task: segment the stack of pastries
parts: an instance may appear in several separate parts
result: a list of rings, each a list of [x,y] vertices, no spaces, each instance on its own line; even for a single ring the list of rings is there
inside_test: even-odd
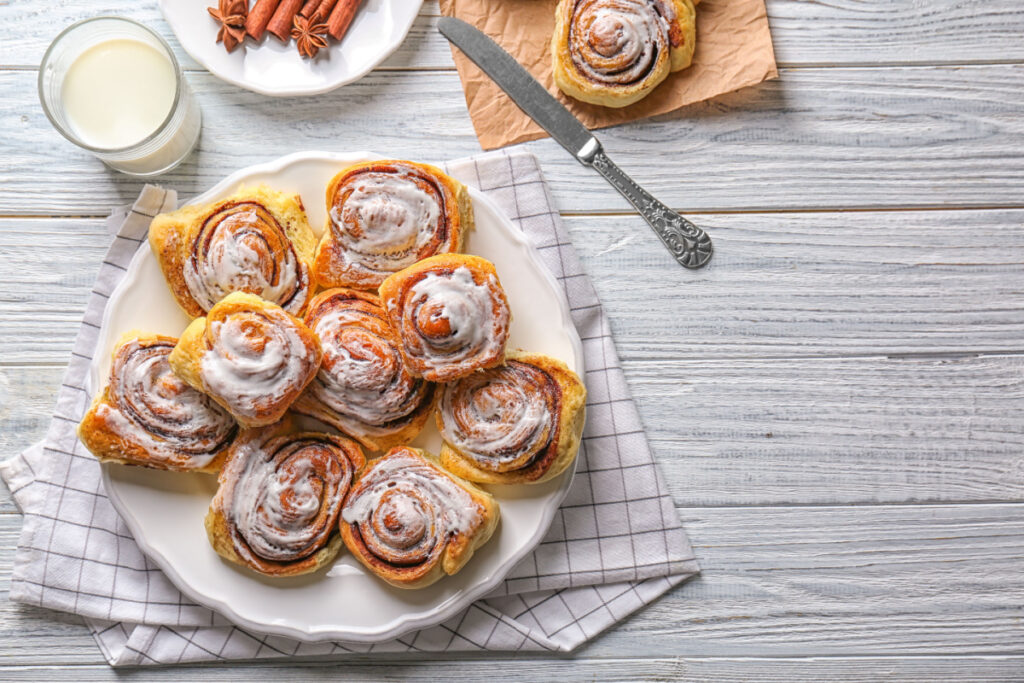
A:
[[[176,301],[193,320],[178,338],[135,332],[124,335],[115,350],[109,379],[78,427],[82,443],[101,461],[169,470],[218,473],[219,486],[205,521],[210,544],[225,559],[270,577],[309,573],[331,562],[345,547],[374,575],[399,588],[418,588],[459,571],[496,528],[501,512],[495,499],[477,484],[528,484],[546,481],[567,470],[577,455],[583,426],[585,388],[564,362],[538,354],[506,349],[512,319],[508,301],[492,262],[460,252],[475,221],[467,188],[432,166],[399,160],[360,163],[341,170],[326,187],[327,226],[318,241],[310,226],[300,197],[264,187],[243,188],[226,199],[157,216],[150,227],[150,244]],[[432,418],[445,441],[439,457],[408,445]],[[324,428],[312,431],[299,427],[300,414],[321,422]]]

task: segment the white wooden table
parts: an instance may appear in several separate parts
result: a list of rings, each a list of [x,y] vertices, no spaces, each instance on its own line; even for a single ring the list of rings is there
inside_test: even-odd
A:
[[[601,137],[615,160],[655,193],[708,228],[718,248],[712,266],[694,274],[675,265],[638,217],[598,178],[548,140],[524,145],[540,157],[580,254],[608,309],[630,382],[704,574],[569,657],[364,658],[345,665],[244,665],[140,672],[143,678],[479,680],[498,671],[506,680],[574,679],[1024,681],[1024,4],[1015,0],[768,0],[781,79],[652,121],[607,130]],[[101,13],[127,14],[170,34],[152,2],[0,0],[0,456],[40,439],[92,280],[108,240],[101,222],[111,207],[133,199],[141,184],[115,174],[53,132],[36,101],[36,67],[49,40],[67,23]],[[201,150],[163,181],[188,196],[243,166],[302,149],[369,150],[419,160],[442,160],[479,152],[447,45],[434,30],[438,6],[430,0],[401,50],[362,81],[325,96],[279,101],[223,84],[180,55],[205,113]],[[0,679],[114,680],[78,618],[0,601]],[[5,490],[0,495],[0,591],[7,592],[20,517]]]

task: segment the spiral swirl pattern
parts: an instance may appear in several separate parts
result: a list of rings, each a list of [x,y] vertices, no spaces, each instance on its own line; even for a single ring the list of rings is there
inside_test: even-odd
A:
[[[306,324],[319,338],[324,354],[319,373],[293,407],[297,411],[318,418],[348,434],[370,448],[382,450],[413,437],[427,420],[434,404],[435,385],[412,376],[400,351],[401,342],[387,323],[385,312],[376,295],[352,289],[333,289],[320,294],[312,301],[305,319]]]
[[[324,550],[336,527],[341,506],[354,478],[366,461],[357,445],[344,439],[326,434],[308,433],[277,435],[259,429],[254,435],[250,434],[234,449],[220,477],[221,486],[213,503],[213,510],[219,511],[225,523],[235,556],[245,564],[265,574],[288,575],[311,570],[323,561],[315,555]]]
[[[205,349],[201,359],[200,374],[204,388],[224,405],[244,424],[253,426],[276,421],[316,374],[321,358],[321,351],[315,337],[299,322],[276,306],[240,304],[238,298],[248,295],[234,294],[210,311],[203,336]]]
[[[348,286],[360,288],[376,288],[387,276],[429,256],[459,251],[465,214],[468,210],[465,199],[461,198],[462,186],[432,167],[401,161],[363,163],[346,170],[334,179],[328,189],[329,230],[314,260],[314,268],[319,282],[325,286]]]
[[[495,472],[508,472],[525,468],[544,452],[557,436],[561,394],[560,386],[550,375],[537,366],[509,359],[506,365],[474,374],[445,386],[440,402],[439,427],[443,438],[478,467]]]
[[[695,0],[560,0],[556,13],[555,29],[552,41],[554,81],[563,92],[579,100],[609,107],[625,107],[645,97],[671,73],[689,66],[692,61],[696,39]]]
[[[240,291],[258,295],[292,313],[298,314],[307,302],[310,286],[308,267],[299,259],[293,246],[280,223],[266,207],[255,201],[226,202],[203,221],[192,241],[182,270],[190,294],[205,312],[231,292]]]
[[[139,464],[162,469],[193,470],[206,468],[229,444],[237,432],[237,426],[229,414],[205,395],[188,386],[171,371],[168,357],[177,340],[170,337],[132,338],[121,345],[115,353],[108,386],[103,397],[83,422],[82,439],[95,452],[105,450],[102,443],[112,439],[121,443],[117,455]]]
[[[391,325],[399,331],[405,355],[414,371],[431,381],[452,381],[483,367],[491,367],[501,362],[508,335],[511,316],[507,300],[491,264],[477,257],[452,255],[426,260],[386,281],[381,290]]]
[[[468,537],[485,525],[485,511],[472,495],[449,475],[412,448],[396,448],[370,466],[353,487],[342,510],[342,534],[349,549],[368,567],[380,576],[397,584],[414,583],[435,570],[443,555],[459,537]]]
[[[655,0],[578,0],[573,10],[569,32],[570,53],[576,69],[588,79],[596,83],[619,85],[634,84],[645,80],[666,59],[670,44],[670,24],[675,15],[672,3]]]

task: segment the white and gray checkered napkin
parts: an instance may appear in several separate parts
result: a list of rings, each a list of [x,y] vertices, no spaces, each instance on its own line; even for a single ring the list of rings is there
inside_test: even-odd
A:
[[[11,600],[82,615],[111,665],[167,664],[211,660],[343,655],[368,652],[570,651],[699,571],[690,546],[656,466],[625,381],[602,309],[554,208],[536,159],[532,155],[499,153],[448,163],[447,172],[489,195],[528,236],[565,289],[584,346],[588,395],[586,428],[577,473],[568,496],[539,547],[515,567],[498,590],[442,624],[377,645],[336,642],[308,643],[242,630],[218,614],[187,599],[141,551],[104,494],[97,463],[78,442],[74,428],[90,402],[83,388],[106,302],[136,250],[144,247],[150,217],[175,206],[176,194],[148,186],[132,208],[111,216],[110,225],[118,233],[99,271],[45,441],[0,464],[0,472],[25,515],[10,588]]]

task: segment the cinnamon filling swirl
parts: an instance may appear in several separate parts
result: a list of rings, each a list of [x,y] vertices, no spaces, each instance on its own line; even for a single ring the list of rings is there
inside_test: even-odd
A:
[[[623,86],[642,82],[651,75],[670,48],[681,40],[678,27],[674,27],[675,12],[671,3],[663,0],[578,0],[572,10],[569,27],[569,44],[572,61],[581,76],[596,84]]]
[[[454,535],[469,535],[485,523],[480,508],[469,493],[443,472],[410,449],[396,449],[370,467],[354,486],[347,499],[341,514],[353,533],[361,559],[378,568],[384,568],[410,579],[430,572]]]
[[[227,312],[213,310],[208,318],[205,333],[206,350],[201,359],[200,374],[205,387],[228,405],[233,413],[243,418],[258,419],[274,411],[292,393],[301,391],[320,362],[319,349],[308,346],[296,327],[296,323],[278,308],[244,308]]]
[[[388,312],[393,324],[398,327],[407,356],[424,368],[424,376],[444,382],[462,376],[482,362],[486,363],[502,354],[508,333],[510,314],[507,301],[495,275],[461,266],[456,267],[440,266],[418,273],[402,282],[397,297],[387,299]]]
[[[322,293],[312,303],[305,322],[319,337],[324,354],[319,372],[295,408],[324,419],[356,438],[385,435],[407,424],[421,409],[430,410],[436,385],[411,375],[400,351],[401,342],[387,323],[384,310],[375,295],[361,291],[338,289]],[[320,405],[310,405],[309,397]]]
[[[255,438],[239,446],[223,470],[217,501],[228,523],[229,535],[236,553],[245,562],[266,573],[276,573],[290,563],[298,563],[325,547],[336,526],[343,500],[364,458],[354,444],[326,435],[310,433],[275,437],[265,441]],[[295,567],[286,567],[289,574]]]
[[[308,269],[300,260],[280,223],[262,204],[251,201],[227,203],[205,220],[194,239],[184,269],[184,278],[190,294],[207,311],[228,294],[236,290],[258,295],[292,313],[298,313],[304,304],[310,283]]]
[[[205,467],[235,436],[237,426],[229,414],[205,395],[191,388],[173,374],[167,359],[176,342],[174,338],[162,337],[147,343],[136,338],[122,345],[115,354],[108,389],[109,403],[98,404],[97,415],[115,435],[144,449],[154,464],[173,469],[197,469]]]
[[[494,472],[507,472],[521,470],[534,465],[542,458],[551,457],[550,446],[558,440],[561,389],[557,381],[539,367],[510,359],[506,365],[477,373],[445,386],[440,403],[440,430],[443,438],[479,467]]]
[[[437,178],[419,167],[398,162],[389,162],[368,165],[355,170],[338,184],[329,203],[330,229],[339,247],[337,253],[353,283],[376,285],[385,277],[431,255],[453,251],[457,245],[450,213],[458,210],[450,193]]]

